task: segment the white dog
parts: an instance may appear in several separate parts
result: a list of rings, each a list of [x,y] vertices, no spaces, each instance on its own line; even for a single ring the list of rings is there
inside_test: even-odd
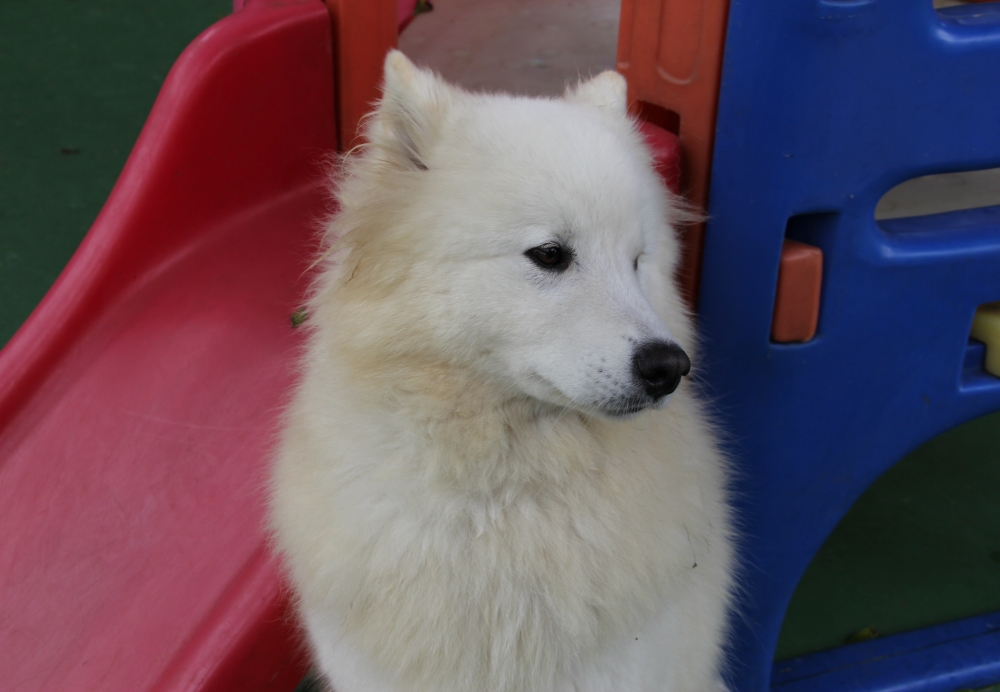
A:
[[[289,412],[274,480],[272,516],[277,543],[287,562],[316,662],[337,692],[698,692],[723,689],[720,671],[733,564],[725,466],[687,379],[693,328],[672,281],[678,250],[671,226],[684,220],[676,200],[663,188],[626,108],[624,79],[608,71],[569,90],[561,100],[464,93],[394,51],[386,59],[384,95],[366,131],[370,145],[349,159],[337,193],[340,210],[331,224],[324,270],[309,304],[309,341],[301,383]]]

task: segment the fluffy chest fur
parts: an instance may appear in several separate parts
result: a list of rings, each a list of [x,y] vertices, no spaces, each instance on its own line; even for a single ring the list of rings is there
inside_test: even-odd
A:
[[[306,609],[327,614],[388,679],[408,681],[416,689],[537,690],[539,680],[553,680],[579,659],[592,656],[632,630],[640,631],[665,602],[683,595],[691,580],[725,563],[725,515],[711,447],[684,392],[666,411],[621,424],[572,414],[538,418],[519,407],[456,412],[426,418],[384,402],[362,407],[345,386],[319,377],[303,390],[278,471],[277,525]]]

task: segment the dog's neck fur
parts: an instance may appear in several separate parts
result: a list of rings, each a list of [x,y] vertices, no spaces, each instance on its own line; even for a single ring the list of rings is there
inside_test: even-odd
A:
[[[535,487],[562,485],[572,475],[598,471],[603,459],[576,450],[602,449],[600,441],[609,428],[605,421],[576,411],[560,408],[516,392],[504,392],[496,383],[466,367],[440,363],[410,362],[375,363],[366,356],[364,364],[341,349],[334,349],[334,359],[343,366],[338,369],[352,392],[359,416],[372,407],[380,409],[379,420],[390,421],[384,434],[412,446],[412,454],[429,474],[429,480],[458,492],[491,497],[506,496]],[[581,443],[585,439],[598,441],[597,445]]]

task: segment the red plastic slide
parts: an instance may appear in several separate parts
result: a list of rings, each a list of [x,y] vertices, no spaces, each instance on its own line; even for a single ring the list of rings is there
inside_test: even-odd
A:
[[[316,227],[327,211],[321,163],[336,148],[330,20],[319,0],[272,6],[252,4],[202,33],[175,64],[110,198],[75,256],[42,303],[0,355],[0,689],[14,691],[291,690],[305,672],[299,639],[286,616],[286,602],[262,537],[265,471],[300,340],[288,321],[303,295]]]

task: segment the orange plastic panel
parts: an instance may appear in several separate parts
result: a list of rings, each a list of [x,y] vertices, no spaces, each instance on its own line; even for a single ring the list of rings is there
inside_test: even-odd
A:
[[[823,257],[821,248],[786,239],[782,248],[771,334],[772,341],[781,343],[804,342],[813,338],[817,330],[820,302]]]
[[[729,0],[622,0],[618,49],[617,70],[628,79],[630,105],[637,115],[679,135],[682,151],[682,189],[690,201],[702,209],[707,207],[711,159]],[[693,307],[696,303],[699,272],[703,242],[704,223],[685,229],[683,262],[679,278],[684,296]]]
[[[334,40],[334,62],[339,149],[344,152],[357,143],[359,122],[379,98],[383,63],[386,53],[396,46],[398,33],[397,24],[397,0],[325,0],[330,13]]]

